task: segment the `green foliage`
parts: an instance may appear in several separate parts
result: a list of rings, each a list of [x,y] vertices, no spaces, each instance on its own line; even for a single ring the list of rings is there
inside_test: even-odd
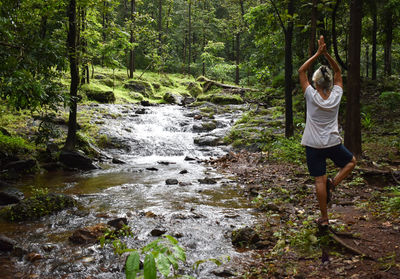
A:
[[[0,150],[6,153],[11,154],[22,154],[33,151],[31,150],[34,150],[34,147],[24,139],[20,137],[16,137],[3,135],[0,131]]]
[[[271,157],[279,161],[288,162],[299,164],[303,164],[306,160],[305,159],[305,152],[304,148],[301,144],[301,140],[298,136],[296,137],[286,138],[282,137],[278,138],[272,145],[272,152]]]
[[[400,105],[400,92],[394,92],[390,91],[388,92],[383,92],[379,97],[380,101],[391,111],[396,110]]]

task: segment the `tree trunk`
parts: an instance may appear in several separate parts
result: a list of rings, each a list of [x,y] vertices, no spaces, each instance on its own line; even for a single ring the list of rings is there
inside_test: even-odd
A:
[[[318,0],[314,0],[312,1],[311,20],[310,35],[309,42],[308,53],[308,57],[310,57],[315,53],[316,37],[317,14],[317,10]],[[313,67],[310,67],[309,71],[308,69],[308,79],[311,80],[313,72]]]
[[[240,59],[240,33],[237,33],[236,36],[236,67],[235,80],[235,84],[239,85],[240,75],[239,69]]]
[[[371,60],[372,66],[372,79],[375,80],[376,80],[377,76],[377,65],[376,61],[377,47],[377,6],[375,1],[373,1],[375,7],[373,10],[373,21],[372,40],[372,62]]]
[[[366,47],[366,76],[368,79],[369,75],[369,63],[370,65],[369,60],[369,44],[367,44]]]
[[[159,55],[161,54],[161,50],[162,32],[162,0],[159,0],[158,11],[158,37],[160,46],[159,51]]]
[[[188,8],[188,15],[189,19],[188,28],[188,70],[187,72],[189,76],[191,73],[191,68],[190,68],[192,52],[191,39],[192,34],[191,17],[192,16],[191,13],[191,0],[188,0],[189,7]]]
[[[391,53],[393,37],[393,13],[391,9],[387,8],[385,11],[385,28],[384,26],[385,32],[385,37],[384,54],[384,71],[386,76],[390,76],[392,74],[391,63],[392,57]]]
[[[361,89],[360,68],[361,35],[362,7],[362,0],[352,0],[350,9],[349,56],[349,66],[347,82],[347,96],[346,111],[345,134],[345,145],[358,159],[361,155],[362,150],[361,147],[361,134],[360,111],[360,93]]]
[[[87,45],[87,42],[85,38],[83,37],[80,39],[81,45],[82,71],[81,84],[89,83],[88,74],[87,75],[88,68],[87,58],[85,57]],[[79,32],[80,34],[85,32],[86,28],[86,15],[85,8],[82,8],[81,13],[81,31],[83,32]]]
[[[288,138],[294,135],[294,131],[293,120],[292,97],[292,87],[293,89],[292,78],[293,68],[292,61],[292,50],[293,28],[293,21],[289,19],[285,33],[285,117],[286,121],[285,126],[285,136]],[[288,4],[288,14],[293,16],[294,12],[294,1],[290,0]]]
[[[334,52],[336,59],[343,69],[347,70],[347,66],[346,65],[342,60],[339,55],[338,50],[337,43],[336,24],[336,17],[337,11],[341,2],[341,0],[337,0],[334,8],[332,14],[332,40],[334,51]]]
[[[129,61],[129,78],[133,78],[133,74],[135,71],[135,53],[133,45],[130,50]],[[133,25],[134,15],[134,14],[136,11],[136,2],[135,0],[131,0],[131,17],[130,17],[132,24]],[[134,30],[130,30],[130,43],[133,44],[134,42],[134,40],[133,31]],[[133,27],[132,25],[131,28],[133,29]]]
[[[77,122],[77,94],[79,79],[79,75],[77,59],[77,52],[76,45],[77,33],[76,10],[76,0],[70,0],[69,3],[68,11],[69,27],[67,39],[68,53],[69,60],[70,64],[71,80],[70,89],[70,109],[68,127],[68,132],[66,141],[63,149],[71,151],[75,149],[76,142]]]

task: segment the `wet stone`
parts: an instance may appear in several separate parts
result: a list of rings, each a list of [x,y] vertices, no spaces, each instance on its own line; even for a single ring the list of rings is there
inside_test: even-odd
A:
[[[9,252],[13,250],[15,245],[16,245],[16,241],[13,240],[9,238],[4,235],[0,235],[0,251],[5,252]]]
[[[27,260],[31,262],[34,262],[43,258],[43,256],[37,253],[31,252],[33,253],[29,253],[26,257]]]
[[[231,277],[235,276],[235,273],[233,271],[223,267],[219,268],[218,268],[212,271],[212,272],[215,276],[227,278],[227,277]]]
[[[203,179],[199,179],[197,180],[201,183],[199,184],[216,184],[217,182],[215,179],[211,178],[205,178]]]
[[[185,170],[180,171],[179,174],[187,174],[188,172],[189,171],[185,169]]]
[[[117,158],[113,158],[112,161],[112,163],[117,164],[125,164],[127,163]]]
[[[167,179],[166,182],[167,185],[176,185],[180,182],[176,179]]]
[[[124,226],[128,224],[127,218],[118,218],[116,219],[110,220],[107,224],[117,229],[118,230],[122,229]]]
[[[153,171],[157,171],[160,169],[153,167],[148,167],[150,168],[146,168],[146,170]]]
[[[0,191],[0,205],[5,205],[17,203],[24,198],[24,194],[17,189],[13,187],[8,187]]]
[[[101,236],[103,235],[107,228],[106,224],[101,223],[99,224],[81,229],[76,230],[69,238],[70,241],[75,244],[87,244],[96,243]]]
[[[237,247],[250,247],[257,243],[257,242],[261,240],[257,232],[253,229],[249,227],[246,227],[233,231],[231,236],[232,244]]]
[[[196,159],[192,157],[187,156],[183,159],[186,161],[195,161]]]
[[[162,228],[157,228],[153,229],[150,233],[151,237],[152,236],[158,237],[164,235],[167,231],[166,229]]]

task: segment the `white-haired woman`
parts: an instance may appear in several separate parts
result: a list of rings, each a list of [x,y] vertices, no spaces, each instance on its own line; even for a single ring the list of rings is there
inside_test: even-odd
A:
[[[337,63],[327,52],[323,36],[318,41],[318,51],[298,69],[300,82],[303,91],[307,106],[307,115],[306,124],[302,139],[302,143],[306,148],[307,165],[311,176],[315,177],[316,193],[322,217],[317,220],[318,225],[323,226],[328,226],[329,222],[327,211],[327,206],[331,198],[331,192],[344,178],[348,176],[355,166],[356,160],[352,153],[342,144],[342,139],[340,136],[338,126],[338,115],[340,103],[343,92],[343,85],[340,67]],[[333,77],[331,70],[326,66],[322,66],[317,69],[313,75],[312,79],[315,89],[310,85],[307,75],[307,71],[317,58],[322,55],[327,59],[334,72]],[[328,178],[326,174],[326,158],[331,159],[340,169],[334,178]]]

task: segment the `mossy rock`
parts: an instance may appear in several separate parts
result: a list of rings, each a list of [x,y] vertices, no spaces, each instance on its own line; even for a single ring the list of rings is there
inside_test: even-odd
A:
[[[8,208],[2,212],[5,218],[11,221],[19,221],[36,220],[43,216],[50,215],[60,211],[64,209],[72,207],[78,203],[71,197],[66,195],[60,194],[44,194],[28,198],[23,200],[17,204]]]
[[[109,78],[105,79],[104,79],[100,82],[103,84],[109,87],[113,88],[115,85],[114,80],[113,80]]]
[[[186,89],[189,91],[190,95],[196,98],[198,96],[203,92],[202,88],[196,83],[195,82],[191,82],[188,84]]]
[[[169,79],[171,78],[165,77],[161,79],[160,80],[161,85],[168,87],[175,87],[175,85],[173,81],[174,80]]]
[[[177,104],[181,103],[182,99],[182,97],[181,96],[170,92],[166,92],[163,96],[163,100],[168,103],[171,104]]]
[[[136,92],[129,92],[129,97],[135,100],[141,101],[144,100],[145,95],[144,97],[143,94]],[[148,97],[147,95],[146,97]]]
[[[140,80],[128,80],[124,85],[123,84],[124,88],[131,90],[135,92],[138,92],[142,94],[146,94],[152,96],[154,92],[153,93],[153,88],[149,82]]]
[[[152,83],[152,85],[155,90],[159,90],[161,87],[162,86],[158,83]]]
[[[96,102],[103,103],[111,103],[115,102],[116,99],[114,93],[111,91],[106,91],[96,87],[88,85],[83,85],[82,88],[83,92],[84,92],[89,100],[98,101]]]

